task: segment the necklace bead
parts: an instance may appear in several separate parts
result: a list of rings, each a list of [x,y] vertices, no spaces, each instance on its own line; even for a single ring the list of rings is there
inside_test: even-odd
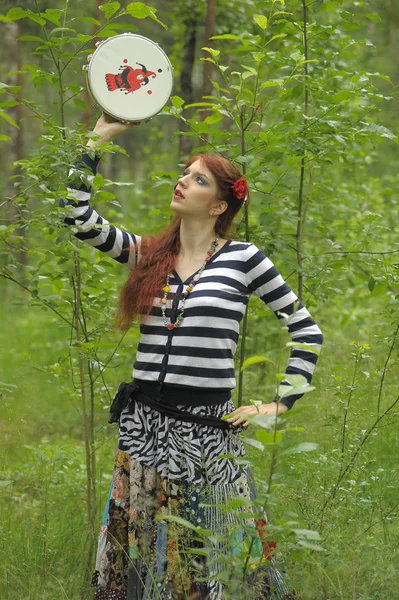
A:
[[[197,273],[193,277],[187,286],[182,298],[182,303],[180,309],[180,313],[177,317],[175,323],[168,323],[168,319],[166,317],[166,307],[168,295],[170,291],[169,280],[172,274],[168,273],[166,279],[166,285],[162,288],[163,296],[161,299],[161,310],[164,324],[167,328],[169,330],[179,327],[183,319],[184,308],[186,300],[200,278],[202,273],[215,251],[220,237],[217,235],[215,240],[212,242],[210,250],[208,250],[207,255],[203,264]]]

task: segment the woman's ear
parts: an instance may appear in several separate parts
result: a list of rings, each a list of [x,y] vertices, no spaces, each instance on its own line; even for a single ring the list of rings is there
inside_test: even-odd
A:
[[[227,202],[223,200],[216,205],[212,207],[211,212],[210,211],[211,216],[218,216],[225,212],[227,210],[228,206]]]

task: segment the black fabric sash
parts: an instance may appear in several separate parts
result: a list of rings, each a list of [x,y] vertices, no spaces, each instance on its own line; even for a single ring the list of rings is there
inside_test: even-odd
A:
[[[181,399],[181,392],[174,395],[168,393],[168,398],[166,402],[163,398],[155,398],[144,391],[142,387],[149,387],[141,384],[136,381],[126,383],[121,383],[111,406],[109,423],[119,422],[121,412],[128,406],[137,401],[152,408],[165,415],[178,420],[194,423],[206,425],[226,430],[232,428],[231,424],[219,418],[192,414],[187,411],[177,408],[176,404],[182,404]],[[222,393],[218,395],[213,393],[211,397],[206,398],[206,394],[202,396],[202,400],[200,400],[200,396],[190,403],[191,406],[209,405],[221,404],[230,398],[230,394]],[[153,384],[149,385],[154,389]],[[186,396],[188,392],[184,392]]]

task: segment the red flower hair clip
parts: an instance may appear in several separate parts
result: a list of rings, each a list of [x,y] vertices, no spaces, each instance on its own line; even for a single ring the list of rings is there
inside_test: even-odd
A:
[[[248,184],[246,179],[242,177],[243,178],[240,178],[231,186],[233,190],[233,196],[239,200],[246,200],[246,199],[248,192]]]

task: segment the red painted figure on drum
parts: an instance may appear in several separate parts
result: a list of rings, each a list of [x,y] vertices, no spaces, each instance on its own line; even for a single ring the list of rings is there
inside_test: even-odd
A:
[[[156,77],[156,73],[148,70],[142,63],[137,63],[141,68],[137,69],[125,64],[120,67],[121,73],[116,74],[106,73],[105,78],[108,90],[112,92],[118,89],[125,92],[125,94],[132,93],[147,85],[151,76],[152,80]],[[126,63],[128,59],[124,59],[124,63]],[[159,69],[160,73],[163,70]]]

